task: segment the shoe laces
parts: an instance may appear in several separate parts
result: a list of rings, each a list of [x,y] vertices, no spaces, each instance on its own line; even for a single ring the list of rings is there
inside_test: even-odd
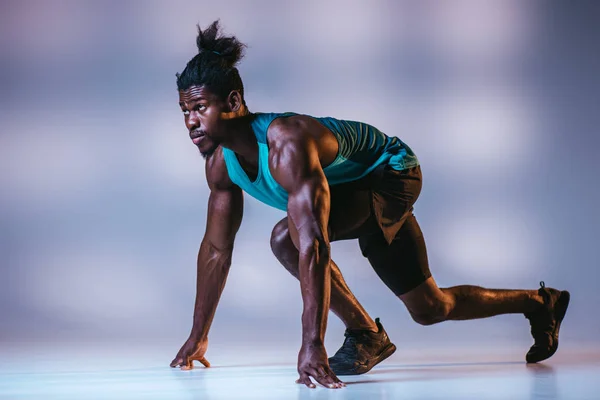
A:
[[[345,339],[341,349],[339,350],[339,354],[348,357],[354,357],[357,352],[357,346],[365,342],[368,338],[366,331],[358,330],[346,330],[345,334]]]
[[[531,328],[531,333],[535,340],[545,340],[548,335],[548,329],[553,323],[552,317],[548,310],[548,306],[551,300],[551,296],[547,289],[546,289],[544,281],[541,281],[538,293],[542,296],[544,303],[540,309],[525,316],[530,320]]]

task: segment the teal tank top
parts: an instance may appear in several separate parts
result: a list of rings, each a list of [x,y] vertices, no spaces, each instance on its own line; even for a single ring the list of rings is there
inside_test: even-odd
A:
[[[339,146],[339,152],[334,161],[323,170],[330,186],[357,180],[365,176],[382,164],[386,164],[397,170],[403,170],[419,165],[418,159],[410,148],[397,137],[389,137],[371,125],[354,121],[340,120],[330,117],[313,117],[332,132],[338,140]],[[274,179],[270,172],[268,162],[267,129],[275,118],[298,115],[294,113],[256,113],[251,125],[258,143],[258,173],[254,182],[250,179],[241,166],[235,153],[226,147],[222,149],[229,177],[237,185],[243,190],[258,200],[276,208],[286,211],[287,207],[288,193]]]

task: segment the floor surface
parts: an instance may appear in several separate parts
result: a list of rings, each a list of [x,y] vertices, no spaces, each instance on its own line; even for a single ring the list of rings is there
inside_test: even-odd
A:
[[[250,353],[231,352],[215,361],[210,369],[199,367],[190,371],[169,368],[166,354],[155,358],[147,352],[138,354],[133,350],[118,353],[101,351],[69,353],[56,349],[28,353],[12,349],[0,361],[0,399],[203,399],[207,400],[232,399],[489,399],[600,399],[600,352],[594,350],[564,351],[544,363],[529,366],[509,352],[505,354],[484,355],[473,352],[467,355],[458,352],[454,355],[438,355],[434,352],[404,355],[397,354],[364,376],[341,377],[348,387],[335,390],[319,387],[312,389],[293,383],[297,377],[294,363],[260,362]]]

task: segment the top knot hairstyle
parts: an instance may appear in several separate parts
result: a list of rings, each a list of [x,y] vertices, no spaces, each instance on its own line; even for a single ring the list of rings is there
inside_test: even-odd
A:
[[[199,53],[188,62],[183,72],[176,74],[178,90],[185,90],[193,86],[204,86],[224,100],[232,90],[238,90],[244,99],[243,84],[236,66],[243,57],[246,46],[234,36],[224,37],[220,31],[218,19],[203,31],[198,24],[198,35],[196,41]]]

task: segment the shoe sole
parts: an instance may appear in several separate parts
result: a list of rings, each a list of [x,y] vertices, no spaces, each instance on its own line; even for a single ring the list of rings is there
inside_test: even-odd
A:
[[[556,325],[554,330],[552,333],[553,338],[555,338],[554,345],[550,350],[550,352],[543,357],[539,359],[535,360],[527,360],[527,363],[535,363],[546,360],[555,354],[558,348],[559,342],[559,332],[561,324],[566,314],[570,300],[570,293],[567,291],[561,291],[559,297],[555,306],[555,313]]]
[[[389,357],[395,352],[397,348],[393,343],[389,343],[377,356],[372,359],[374,362],[370,363],[367,365],[362,364],[356,369],[349,370],[337,369],[333,366],[332,368],[333,372],[337,375],[343,376],[354,375],[359,375],[364,374],[368,372],[374,367]],[[364,366],[366,368],[360,368]]]

